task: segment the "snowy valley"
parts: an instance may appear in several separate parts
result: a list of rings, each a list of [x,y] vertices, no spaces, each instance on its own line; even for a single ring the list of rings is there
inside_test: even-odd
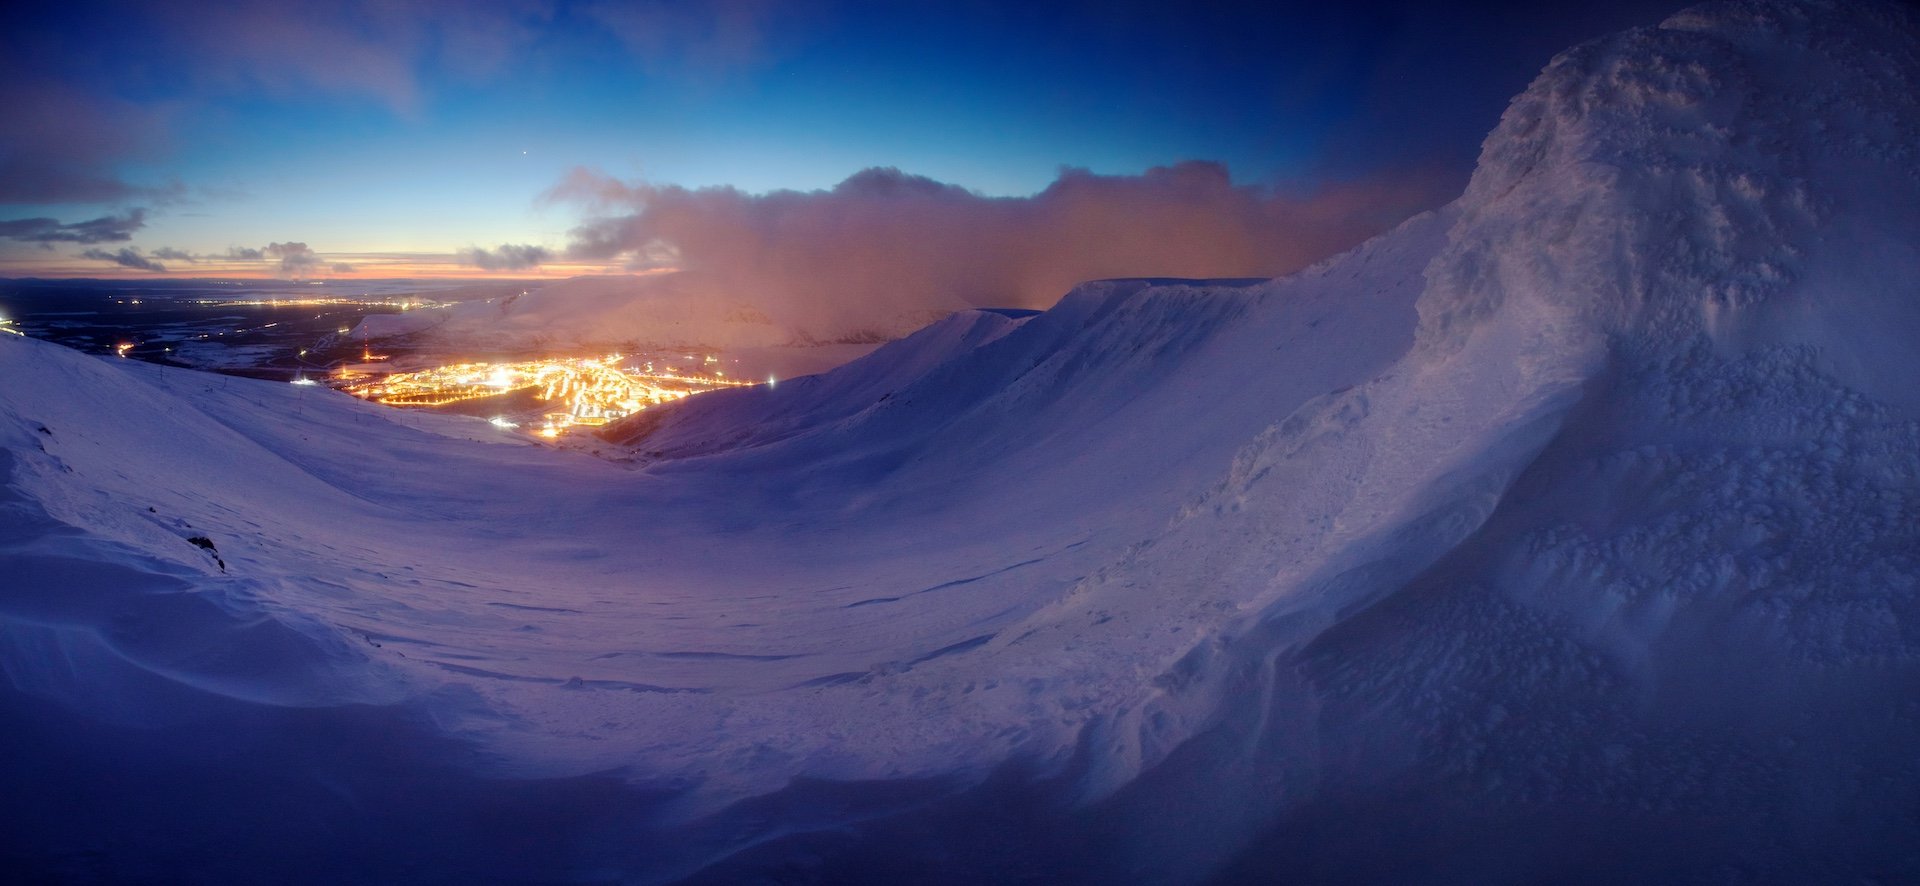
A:
[[[1920,28],[1902,5],[1744,0],[1703,6],[1563,52],[1505,112],[1463,197],[1337,257],[1276,280],[1112,280],[1083,283],[1045,312],[963,310],[820,375],[697,395],[610,424],[593,447],[552,448],[466,417],[399,412],[329,391],[94,357],[21,336],[0,336],[0,638],[7,830],[0,859],[55,879],[499,882],[1900,882],[1920,867],[1920,393]]]

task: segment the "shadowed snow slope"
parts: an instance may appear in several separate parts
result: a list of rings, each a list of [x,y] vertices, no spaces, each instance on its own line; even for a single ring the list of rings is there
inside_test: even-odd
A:
[[[933,324],[904,339],[887,344],[863,361],[859,368],[794,379],[785,385],[723,390],[718,397],[705,397],[697,409],[663,408],[642,413],[602,434],[606,439],[627,445],[644,436],[653,455],[682,456],[749,446],[780,439],[828,422],[840,420],[892,394],[894,388],[912,383],[945,361],[1004,334],[1022,321],[1004,313],[965,310]]]
[[[1087,283],[1035,317],[965,311],[821,376],[696,397],[608,429],[630,462],[536,447],[476,420],[387,411],[341,395],[108,360],[0,335],[0,546],[8,577],[0,603],[8,862],[53,875],[131,878],[922,882],[1889,880],[1920,878],[1920,771],[1920,421],[1920,185],[1915,162],[1920,35],[1901,6],[1747,1],[1709,5],[1565,52],[1508,108],[1463,198],[1322,265],[1274,282],[1126,280]]]

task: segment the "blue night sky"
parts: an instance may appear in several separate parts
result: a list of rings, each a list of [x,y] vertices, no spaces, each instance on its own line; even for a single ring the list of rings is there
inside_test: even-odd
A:
[[[530,3],[32,4],[10,8],[0,45],[0,107],[8,117],[0,152],[0,275],[273,274],[290,268],[248,255],[270,244],[304,244],[320,260],[292,271],[385,276],[479,273],[489,269],[462,250],[535,246],[544,259],[491,270],[557,275],[611,267],[605,255],[582,256],[574,231],[596,207],[549,191],[577,168],[627,183],[761,192],[829,189],[866,167],[891,167],[991,197],[1024,198],[1047,189],[1066,166],[1120,178],[1193,159],[1224,165],[1235,185],[1298,196],[1366,182],[1394,183],[1404,198],[1365,207],[1382,218],[1427,207],[1456,194],[1502,106],[1559,47],[1621,26],[1655,23],[1674,3],[1623,3],[1565,13],[1526,3],[1180,4],[1158,3]]]

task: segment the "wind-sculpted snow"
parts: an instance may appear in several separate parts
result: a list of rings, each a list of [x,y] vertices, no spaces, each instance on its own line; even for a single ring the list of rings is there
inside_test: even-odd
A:
[[[1920,692],[1920,405],[1905,380],[1920,375],[1920,214],[1912,150],[1920,39],[1910,15],[1894,5],[1749,2],[1705,6],[1562,54],[1507,111],[1463,199],[1298,275],[1270,282],[1099,281],[1035,317],[963,312],[825,375],[698,397],[610,428],[619,458],[538,447],[477,421],[388,411],[326,392],[97,359],[0,336],[5,593],[0,595],[0,664],[9,679],[10,759],[46,757],[74,776],[13,774],[11,785],[78,798],[9,837],[8,853],[52,873],[366,879],[431,865],[434,879],[920,881],[1894,881],[1918,877]],[[204,778],[201,829],[298,851],[195,856],[114,803],[111,783],[157,793],[171,780],[119,762],[133,755]],[[83,822],[104,816],[130,835],[102,850]],[[308,828],[303,807],[368,825]]]
[[[1422,300],[1422,339],[1442,349],[1511,300],[1535,301],[1562,333],[1610,335],[1646,347],[1684,347],[1704,334],[1723,355],[1763,346],[1814,344],[1848,382],[1883,397],[1912,398],[1906,387],[1885,380],[1907,366],[1899,355],[1920,331],[1920,302],[1906,273],[1920,258],[1912,233],[1920,224],[1920,96],[1903,86],[1920,73],[1910,15],[1898,6],[1785,3],[1708,5],[1676,16],[1659,28],[1634,30],[1576,47],[1554,60],[1527,92],[1516,98],[1485,145],[1480,165],[1458,206],[1462,228],[1427,273],[1433,292]]]

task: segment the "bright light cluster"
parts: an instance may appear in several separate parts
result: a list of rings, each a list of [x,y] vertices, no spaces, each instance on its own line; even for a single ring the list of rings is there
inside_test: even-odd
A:
[[[432,407],[502,395],[518,391],[532,391],[536,399],[556,405],[543,414],[544,421],[535,433],[552,438],[572,425],[600,425],[654,405],[711,389],[753,385],[726,377],[653,370],[651,362],[640,368],[622,367],[622,354],[597,358],[566,358],[507,363],[465,363],[412,372],[395,373],[362,379],[343,373],[344,391],[388,405]],[[505,427],[518,426],[499,418],[495,421]]]

